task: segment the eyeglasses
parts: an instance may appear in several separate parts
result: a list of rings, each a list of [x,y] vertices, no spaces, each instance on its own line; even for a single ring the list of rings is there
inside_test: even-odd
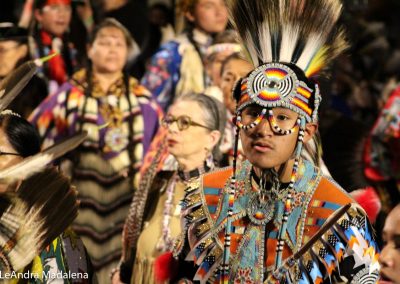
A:
[[[191,117],[184,115],[180,115],[182,116],[175,117],[171,115],[167,115],[162,121],[163,126],[168,127],[169,127],[175,122],[176,122],[179,130],[181,131],[187,129],[191,126],[197,126],[205,128],[210,130],[214,130],[213,129],[193,121],[192,121]]]
[[[5,152],[4,152],[0,150],[0,156],[7,155],[21,156],[21,155],[17,153]]]

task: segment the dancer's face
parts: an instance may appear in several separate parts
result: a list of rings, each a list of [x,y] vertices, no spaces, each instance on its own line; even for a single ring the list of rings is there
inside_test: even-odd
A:
[[[280,166],[286,164],[285,170],[289,174],[291,171],[291,165],[293,161],[293,154],[297,143],[299,131],[299,127],[295,127],[291,134],[284,135],[278,134],[272,130],[271,123],[266,116],[256,127],[246,130],[241,130],[240,133],[244,153],[247,159],[258,169],[269,169],[273,168],[279,170]],[[284,130],[292,129],[296,124],[299,115],[295,112],[286,108],[278,107],[272,109],[276,123]],[[249,121],[254,121],[261,112],[263,108],[257,105],[250,105],[243,110],[241,116],[245,125]],[[316,129],[316,125],[311,123],[306,125],[305,133],[303,141],[308,143]]]

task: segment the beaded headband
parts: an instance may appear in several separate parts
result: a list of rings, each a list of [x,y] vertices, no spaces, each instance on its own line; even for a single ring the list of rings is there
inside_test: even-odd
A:
[[[0,116],[4,116],[9,115],[18,117],[22,117],[17,113],[16,113],[11,110],[7,109],[5,110],[4,110],[0,112]]]
[[[45,4],[45,6],[50,5],[71,5],[71,0],[47,0]]]
[[[241,51],[241,47],[239,44],[231,43],[221,43],[219,44],[215,44],[208,47],[206,52],[206,56],[209,56],[215,53],[226,52],[237,53]]]
[[[314,86],[314,90],[304,81],[299,79],[292,67],[279,63],[267,63],[258,67],[251,72],[248,77],[244,78],[236,86],[237,90],[234,90],[236,98],[238,102],[237,111],[238,113],[250,104],[256,104],[268,109],[276,107],[284,107],[294,111],[300,115],[305,117],[307,122],[316,121],[319,103],[321,99],[317,83]]]

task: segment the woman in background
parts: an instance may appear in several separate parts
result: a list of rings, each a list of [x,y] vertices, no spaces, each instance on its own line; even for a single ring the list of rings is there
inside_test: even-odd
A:
[[[161,106],[165,111],[172,104],[175,98],[181,95],[196,92],[203,92],[210,82],[205,70],[204,64],[205,54],[207,49],[212,43],[214,35],[225,30],[228,20],[226,7],[223,0],[181,0],[179,3],[180,10],[185,17],[187,25],[186,31],[174,40],[163,45],[160,49],[153,57],[142,80],[142,84],[148,88]]]
[[[73,228],[82,238],[92,259],[94,267],[98,274],[98,279],[108,279],[111,268],[115,266],[120,258],[121,248],[120,237],[126,215],[135,189],[135,177],[141,165],[143,157],[154,134],[157,130],[161,111],[146,89],[138,84],[137,80],[128,76],[123,70],[133,45],[129,32],[117,20],[107,19],[94,29],[89,44],[88,56],[90,60],[89,66],[74,74],[71,81],[62,86],[60,90],[41,104],[32,115],[31,120],[37,127],[45,145],[50,145],[71,134],[88,129],[89,136],[85,143],[71,154],[71,171],[72,181],[77,187],[81,201],[81,210]]]
[[[180,267],[171,271],[169,265],[172,261],[172,248],[174,241],[181,238],[180,209],[180,203],[184,196],[190,192],[191,188],[199,183],[200,175],[215,167],[214,161],[219,155],[219,145],[223,131],[226,117],[221,103],[211,97],[201,94],[191,94],[180,97],[171,107],[163,122],[168,131],[165,144],[160,148],[158,153],[163,153],[163,147],[167,147],[169,154],[173,156],[175,163],[175,169],[155,172],[159,158],[157,154],[141,181],[141,186],[135,194],[125,226],[123,237],[123,256],[120,267],[116,269],[113,283],[159,283],[166,283],[170,280],[184,276],[190,276],[191,269]]]

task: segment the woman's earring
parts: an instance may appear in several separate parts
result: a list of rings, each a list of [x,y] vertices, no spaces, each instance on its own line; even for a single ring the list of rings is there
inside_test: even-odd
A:
[[[213,168],[214,162],[214,160],[211,150],[206,147],[205,146],[206,154],[206,161],[205,159],[206,164],[209,168]]]

